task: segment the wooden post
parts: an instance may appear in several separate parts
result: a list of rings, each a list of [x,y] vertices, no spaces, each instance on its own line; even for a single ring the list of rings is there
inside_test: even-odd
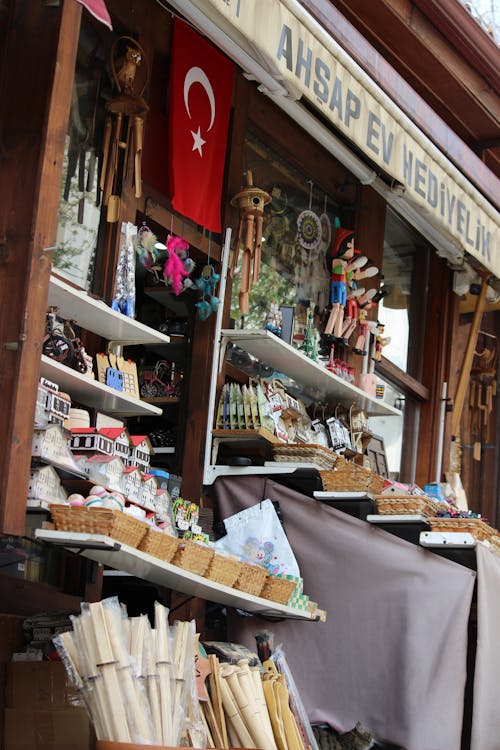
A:
[[[0,454],[0,532],[23,535],[25,528],[26,496],[30,464],[33,423],[52,255],[45,249],[54,245],[55,240],[64,148],[71,101],[82,6],[72,0],[66,0],[60,8],[21,0],[10,4],[11,11],[3,45],[3,58],[6,62],[0,73],[0,109],[8,114],[0,123],[2,166],[0,173],[0,298],[3,302],[0,317],[0,378],[2,393],[2,408],[0,412],[0,432],[3,444]]]
[[[481,290],[477,300],[462,367],[453,406],[452,419],[452,436],[457,436],[459,429],[462,412],[469,383],[470,374],[478,335],[485,305],[487,288],[487,279],[483,277]]]

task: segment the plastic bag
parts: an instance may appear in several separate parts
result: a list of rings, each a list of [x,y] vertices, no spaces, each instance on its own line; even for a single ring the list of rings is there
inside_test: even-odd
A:
[[[271,575],[283,574],[287,575],[300,576],[299,568],[293,552],[278,517],[271,500],[267,499],[256,505],[242,511],[224,520],[227,535],[215,543],[216,550],[223,553],[234,555],[243,561],[252,564],[258,564],[266,568]]]

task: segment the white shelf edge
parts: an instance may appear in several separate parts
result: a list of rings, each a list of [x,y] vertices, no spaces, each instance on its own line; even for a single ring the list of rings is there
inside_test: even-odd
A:
[[[212,485],[219,476],[248,476],[263,475],[270,476],[280,474],[293,474],[299,468],[306,468],[313,469],[313,465],[289,466],[285,462],[280,466],[268,466],[270,465],[244,467],[221,465],[209,465],[205,473],[204,480],[204,485]],[[318,470],[315,466],[313,470]]]
[[[366,518],[367,522],[374,524],[395,523],[414,523],[416,522],[428,524],[428,520],[425,516],[418,514],[369,514]]]
[[[467,548],[472,549],[476,547],[476,542],[472,534],[465,532],[420,532],[419,541],[420,546],[432,548],[445,548],[460,549]]]
[[[157,447],[153,446],[153,455],[160,454],[174,454],[176,449],[175,447]]]
[[[279,353],[276,361],[282,372],[292,378],[298,385],[302,384],[315,388],[321,388],[340,400],[354,401],[360,404],[369,416],[401,416],[402,412],[394,407],[369,395],[364,391],[331,373],[327,369],[267,330],[255,329],[238,330],[232,329],[221,329],[221,343],[231,342],[261,360],[266,362],[265,356],[258,356],[252,352],[251,341],[255,342],[268,347],[272,355],[272,349]],[[286,362],[287,358],[301,368],[301,374],[291,375],[287,372]],[[308,370],[322,385],[318,386],[317,382],[308,381],[304,375]],[[274,358],[270,357],[266,364],[272,365]]]
[[[313,491],[313,497],[319,500],[323,499],[340,500],[373,500],[373,494],[368,493],[361,491],[340,491],[336,492],[328,491]]]
[[[101,535],[37,529],[35,535],[37,539],[62,545],[70,549],[79,550],[83,556],[139,578],[151,581],[169,588],[249,612],[269,616],[295,618],[313,622],[316,621],[311,613],[248,594],[215,582],[170,564],[127,545],[115,542],[112,538]],[[84,548],[90,544],[97,548]]]
[[[58,307],[59,314],[64,318],[68,318],[75,321],[78,326],[100,335],[109,340],[119,341],[124,344],[153,343],[170,344],[170,337],[114,310],[104,302],[93,298],[84,291],[76,289],[58,277],[52,274],[50,278],[48,304]]]
[[[111,411],[118,415],[124,416],[145,415],[162,415],[162,409],[118,391],[65,366],[42,354],[41,361],[41,375],[57,383],[63,391],[67,390],[73,399],[91,407],[99,408],[105,411]]]

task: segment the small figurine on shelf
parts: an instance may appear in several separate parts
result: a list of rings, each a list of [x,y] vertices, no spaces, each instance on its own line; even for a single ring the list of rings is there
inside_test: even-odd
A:
[[[299,350],[305,353],[307,357],[316,362],[318,358],[317,341],[316,343],[315,330],[313,324],[314,314],[311,308],[308,313],[306,327],[303,342],[299,348]]]
[[[383,347],[387,346],[390,343],[391,339],[390,337],[384,337],[385,327],[381,322],[377,322],[377,329],[375,335],[374,353],[372,357],[374,361],[380,361],[382,358],[382,353]]]
[[[277,304],[274,300],[270,305],[269,310],[266,316],[265,328],[273,333],[278,336],[280,336],[282,332],[282,314]]]

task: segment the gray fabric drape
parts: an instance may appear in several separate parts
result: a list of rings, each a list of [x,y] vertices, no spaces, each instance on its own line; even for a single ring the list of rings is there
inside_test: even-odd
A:
[[[477,544],[476,551],[478,574],[478,604],[477,608],[478,636],[475,669],[471,750],[500,750],[500,689],[499,685],[500,669],[500,641],[499,636],[500,614],[500,557],[489,550],[482,544]]]
[[[466,666],[467,624],[475,577],[472,571],[264,478],[246,477],[242,478],[218,478],[215,487],[220,514],[224,518],[267,497],[279,502],[288,538],[298,561],[307,594],[329,613],[326,624],[291,621],[270,624],[258,618],[232,617],[230,623],[230,638],[255,649],[254,634],[263,628],[272,631],[276,643],[282,643],[311,722],[327,722],[341,731],[349,731],[359,720],[379,738],[397,743],[410,750],[458,750],[460,746]]]

